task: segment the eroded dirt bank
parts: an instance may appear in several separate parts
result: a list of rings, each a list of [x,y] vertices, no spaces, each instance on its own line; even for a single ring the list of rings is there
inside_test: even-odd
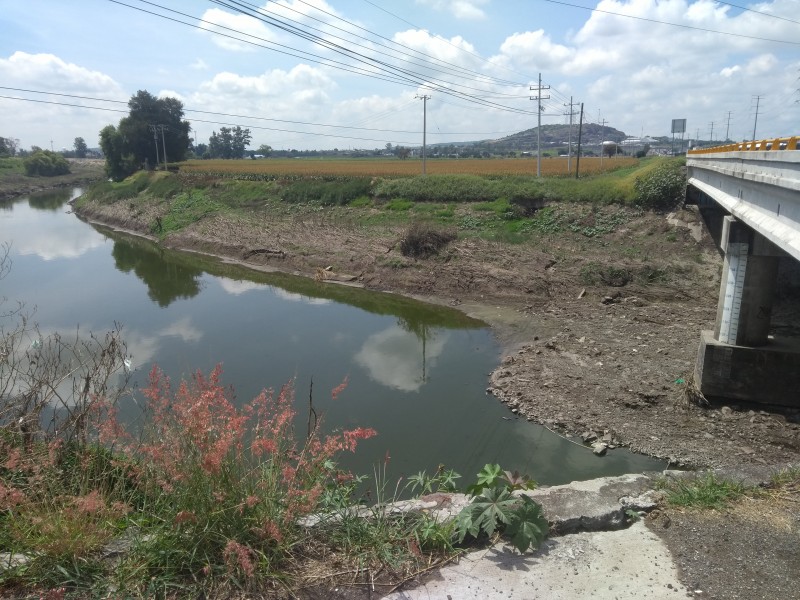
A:
[[[701,329],[712,329],[716,309],[720,258],[696,210],[685,209],[670,217],[615,207],[596,209],[573,205],[573,227],[540,235],[532,242],[516,244],[492,242],[464,235],[431,260],[415,260],[404,257],[398,249],[405,227],[381,224],[364,226],[363,213],[357,217],[343,209],[320,211],[260,211],[238,217],[210,217],[162,240],[166,246],[220,255],[258,269],[276,269],[316,278],[355,282],[371,289],[396,292],[456,307],[491,324],[507,352],[487,383],[488,390],[516,414],[578,440],[595,438],[665,459],[678,466],[731,468],[743,471],[800,462],[800,416],[797,412],[731,404],[702,407],[686,401],[685,389],[692,372]],[[148,234],[160,208],[120,203],[81,207],[83,218],[144,234]],[[592,233],[593,223],[611,220],[618,225],[602,234]]]

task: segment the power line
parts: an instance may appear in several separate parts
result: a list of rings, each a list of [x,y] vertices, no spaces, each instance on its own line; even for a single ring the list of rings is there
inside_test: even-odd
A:
[[[193,23],[190,23],[117,0],[108,0],[109,2],[187,26],[256,46],[275,51],[353,73],[388,82],[426,87],[434,91],[463,98],[491,108],[521,114],[533,114],[528,111],[493,102],[488,102],[455,88],[483,91],[469,86],[447,82],[424,76],[411,70],[393,66],[385,62],[357,53],[274,18],[262,15],[255,16],[248,10],[225,4],[218,0],[213,0],[218,4],[240,13],[259,19],[282,30],[318,45],[322,45],[336,53],[365,64],[367,67],[358,67],[274,42],[162,6],[147,0],[138,1],[161,10],[183,16],[205,24],[264,42],[264,44],[241,38],[214,30],[205,29]],[[289,50],[277,50],[273,47],[287,48]],[[375,69],[379,70],[380,74],[375,73]]]
[[[485,91],[478,88],[462,84],[455,84],[434,78],[430,78],[406,68],[395,66],[371,56],[356,52],[349,48],[307,32],[295,26],[275,18],[267,16],[261,12],[241,7],[242,3],[236,0],[211,0],[215,3],[240,13],[260,20],[286,32],[316,44],[321,45],[339,54],[392,74],[411,83],[444,93],[461,96],[489,107],[498,108],[515,112],[526,112],[519,109],[482,100],[472,94],[460,91],[455,88],[477,91]],[[386,56],[385,54],[378,52],[377,55]],[[144,3],[148,0],[138,0]]]
[[[715,0],[717,3],[726,5],[763,16],[777,19],[793,23],[800,24],[800,21],[795,20],[776,15],[755,10],[749,8],[726,2],[719,0]]]
[[[682,24],[669,22],[643,17],[599,9],[594,7],[589,7],[573,4],[559,0],[542,0],[551,3],[601,13],[648,22],[666,25],[699,31],[748,39],[793,45],[800,45],[800,42],[773,39],[721,31]]]
[[[417,130],[397,130],[337,125],[309,122],[286,120],[201,110],[184,108],[184,113],[195,113],[249,120],[257,120],[268,121],[299,125],[380,133],[407,134],[419,134]],[[0,98],[5,99],[70,107],[128,114],[128,110],[63,102],[59,102],[5,95],[0,95]],[[120,104],[127,104],[127,102],[97,98],[85,96],[8,87],[0,85],[0,89],[10,90],[72,98],[90,100]],[[250,128],[275,131],[297,133],[311,135],[321,135],[329,137],[341,137],[347,139],[364,139],[368,141],[375,141],[368,138],[362,138],[305,131],[300,131],[268,127],[262,127],[246,124]],[[485,135],[489,136],[507,133],[503,131],[475,132],[465,131],[467,132],[439,132],[438,135],[446,136]],[[242,125],[242,123],[233,123],[193,118],[191,120],[197,122],[224,125]]]

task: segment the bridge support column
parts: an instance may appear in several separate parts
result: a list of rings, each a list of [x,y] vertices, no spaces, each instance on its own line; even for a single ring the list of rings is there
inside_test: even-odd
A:
[[[702,332],[695,372],[695,381],[704,395],[800,407],[800,340],[776,340],[769,336],[770,322],[776,283],[779,258],[783,253],[763,237],[731,216],[724,218],[721,245],[725,252],[715,330]]]

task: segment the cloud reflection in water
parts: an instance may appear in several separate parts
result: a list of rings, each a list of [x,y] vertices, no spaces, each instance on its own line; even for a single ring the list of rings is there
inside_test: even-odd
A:
[[[368,337],[355,357],[356,363],[365,368],[372,379],[385,386],[408,392],[416,392],[422,387],[429,371],[436,363],[438,357],[442,352],[449,336],[446,331],[437,330],[436,335],[428,334],[424,339],[396,325]]]

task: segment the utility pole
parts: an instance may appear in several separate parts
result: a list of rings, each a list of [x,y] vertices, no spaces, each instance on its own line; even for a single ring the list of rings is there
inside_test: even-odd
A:
[[[713,139],[714,122],[711,122],[710,125],[710,140],[713,144]]]
[[[728,111],[725,141],[727,142],[729,139],[729,133],[730,121],[732,112]]]
[[[541,79],[541,73],[539,73],[538,82],[538,86],[535,88],[531,86],[530,91],[536,91],[537,95],[529,99],[538,101],[537,122],[537,177],[541,177],[541,145],[540,141],[541,121],[541,114],[542,110],[541,99],[550,99],[550,95],[542,96],[541,92],[544,90],[550,89],[550,86],[542,86]]]
[[[580,117],[579,121],[578,144],[577,154],[576,159],[576,180],[579,176],[579,167],[581,152],[582,130],[582,126],[584,105],[585,104],[581,103]]]
[[[569,104],[564,104],[564,106],[569,106],[569,112],[567,113],[569,117],[568,144],[568,176],[571,172],[571,156],[572,152],[571,147],[571,134],[573,119],[573,117],[576,113],[573,112],[573,105],[574,105],[572,96],[571,95]]]
[[[51,146],[51,152],[54,152],[53,140],[52,139],[50,140]]]
[[[763,97],[759,95],[755,97],[756,99],[756,104],[755,117],[753,133],[752,141],[755,141],[756,137],[756,133],[757,121],[759,108],[760,98]]]
[[[158,143],[157,125],[149,124],[148,126],[154,134],[154,138],[156,153],[156,163],[153,168],[157,168],[159,163],[159,154]]]
[[[422,158],[422,172],[423,176],[426,175],[426,107],[427,101],[431,97],[427,95],[417,95],[414,97],[423,100],[423,135]]]
[[[167,158],[165,144],[165,138],[164,134],[165,130],[168,130],[168,126],[159,123],[158,128],[160,129],[162,137],[162,144],[164,163],[164,169],[166,172],[168,168],[167,165]]]
[[[602,173],[604,150],[603,140],[601,140],[601,147],[600,145],[601,157],[600,169]],[[601,127],[601,136],[604,137],[602,129],[604,128],[607,121],[603,118],[601,122],[600,121]]]

